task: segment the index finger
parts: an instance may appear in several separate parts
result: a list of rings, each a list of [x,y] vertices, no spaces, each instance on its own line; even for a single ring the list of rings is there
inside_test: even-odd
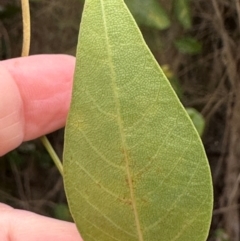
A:
[[[73,75],[75,62],[75,58],[67,55],[38,55],[21,58],[18,58],[0,62],[0,94],[1,98],[0,103],[0,156],[17,147],[21,142],[36,138],[63,127],[65,123],[70,103],[71,96]]]

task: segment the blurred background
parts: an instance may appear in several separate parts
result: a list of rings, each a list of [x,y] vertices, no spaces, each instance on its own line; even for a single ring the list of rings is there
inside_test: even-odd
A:
[[[208,241],[240,241],[240,225],[239,208],[240,194],[239,190],[240,174],[240,15],[240,0],[125,0],[125,1],[136,20],[150,49],[162,67],[165,73],[193,121],[203,141],[211,168],[214,186],[214,207],[211,230]],[[68,210],[61,177],[48,154],[38,139],[31,142],[24,143],[18,148],[0,159],[0,202],[8,203],[14,207],[28,210],[48,216],[71,221],[71,216]],[[31,50],[31,55],[45,53],[61,53],[75,55],[79,26],[83,4],[82,0],[30,0],[32,29]],[[22,24],[20,0],[0,0],[0,60],[7,59],[20,56],[22,43]],[[62,156],[63,138],[63,129],[48,136],[60,158]]]

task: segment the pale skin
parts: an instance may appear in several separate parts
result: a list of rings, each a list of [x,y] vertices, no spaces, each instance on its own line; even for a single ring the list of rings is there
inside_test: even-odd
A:
[[[73,57],[62,55],[40,55],[9,60],[0,62],[0,157],[19,146],[24,141],[34,139],[58,129],[65,125],[66,118],[70,103],[73,76],[75,60]],[[17,210],[7,205],[0,203],[0,240],[3,241],[50,241],[54,240],[63,241],[83,241],[80,236],[76,228],[75,224],[41,216],[33,213],[21,210]]]

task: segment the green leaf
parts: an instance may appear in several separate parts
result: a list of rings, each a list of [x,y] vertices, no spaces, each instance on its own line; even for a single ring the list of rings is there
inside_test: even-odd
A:
[[[181,25],[186,29],[190,29],[192,26],[191,8],[190,4],[190,0],[174,0],[173,4],[174,8],[174,11],[177,18]]]
[[[77,52],[77,58],[72,100],[66,128],[64,154],[64,184],[71,212],[84,241],[184,241],[206,241],[210,223],[212,208],[212,185],[209,167],[201,141],[190,119],[144,41],[142,36],[133,18],[122,0],[86,0],[84,9]]]
[[[188,54],[192,55],[201,53],[202,49],[202,45],[199,41],[194,38],[190,37],[185,37],[180,39],[176,41],[175,40],[175,45],[178,50],[182,53]]]
[[[204,118],[196,109],[192,108],[186,108],[186,110],[190,117],[194,125],[200,136],[202,136],[202,135],[204,131],[205,126],[205,122]]]
[[[54,208],[54,217],[61,220],[68,221],[72,221],[71,215],[69,211],[68,206],[66,204],[62,203],[63,204],[56,204],[56,206]]]
[[[155,28],[161,30],[169,28],[171,23],[168,15],[165,10],[159,3],[157,0],[125,0],[125,2],[139,25],[143,25],[149,27]]]

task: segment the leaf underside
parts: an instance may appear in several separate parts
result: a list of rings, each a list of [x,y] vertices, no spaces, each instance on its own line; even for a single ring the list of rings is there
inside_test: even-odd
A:
[[[64,184],[71,212],[84,241],[191,241],[204,241],[207,235],[211,218],[212,202],[212,188],[209,167],[200,139],[190,120],[160,68],[147,47],[138,28],[126,6],[122,0],[86,0],[82,19],[77,56],[72,102],[66,128],[64,154]]]

